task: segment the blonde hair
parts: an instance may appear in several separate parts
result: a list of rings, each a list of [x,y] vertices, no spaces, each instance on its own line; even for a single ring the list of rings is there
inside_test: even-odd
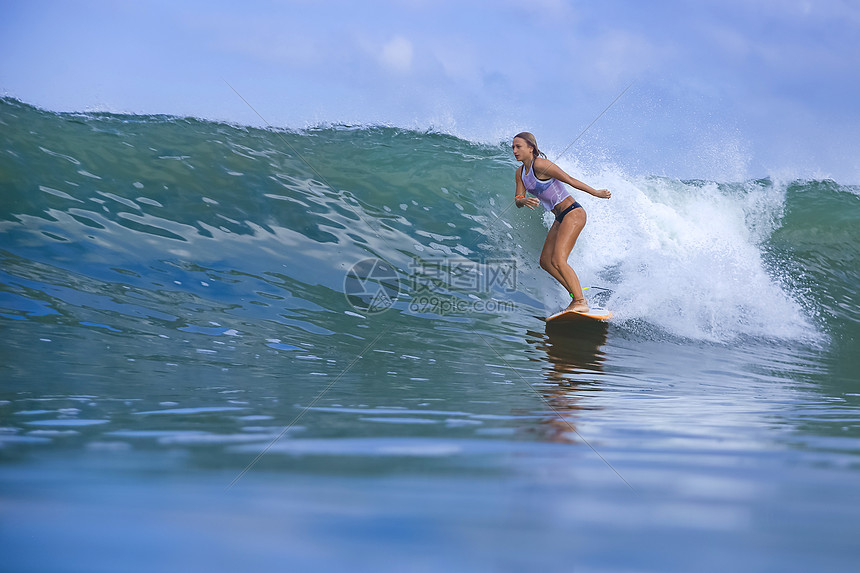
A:
[[[514,136],[514,139],[519,138],[524,140],[531,149],[532,147],[534,158],[541,157],[547,157],[544,153],[539,150],[535,137],[532,133],[528,132],[522,132]]]

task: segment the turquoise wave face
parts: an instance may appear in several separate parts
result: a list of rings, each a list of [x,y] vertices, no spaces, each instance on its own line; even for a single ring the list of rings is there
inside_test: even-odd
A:
[[[506,143],[496,146],[473,143],[445,135],[379,127],[328,127],[299,132],[253,129],[186,118],[48,113],[7,98],[1,101],[2,135],[0,229],[3,233],[2,314],[5,320],[41,320],[92,328],[159,335],[224,323],[224,330],[260,330],[260,336],[295,345],[309,335],[354,332],[356,318],[391,309],[388,319],[408,321],[420,330],[434,328],[434,320],[502,323],[545,315],[563,305],[564,293],[535,264],[549,220],[512,204],[514,163]],[[742,337],[805,338],[858,323],[852,285],[857,284],[856,244],[859,215],[857,189],[819,181],[780,184],[768,179],[734,184],[629,176],[607,167],[590,174],[570,159],[559,163],[582,179],[614,189],[611,202],[578,193],[590,220],[570,260],[585,284],[595,286],[591,301],[612,308],[618,325],[638,334],[721,341]],[[381,260],[392,267],[389,280],[349,283],[350,271],[365,260]],[[240,324],[226,327],[225,313]]]
[[[771,237],[770,244],[780,255],[797,279],[797,283],[819,304],[828,322],[835,326],[860,325],[860,302],[856,288],[860,281],[860,252],[857,247],[860,242],[860,192],[857,188],[841,186],[832,181],[794,182],[787,187],[786,212],[781,225]]]

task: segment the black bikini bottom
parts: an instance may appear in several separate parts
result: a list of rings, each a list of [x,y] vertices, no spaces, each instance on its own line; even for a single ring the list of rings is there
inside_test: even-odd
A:
[[[565,209],[555,217],[557,222],[561,223],[566,214],[571,211],[577,208],[581,208],[581,206],[578,202],[574,201],[574,203]]]

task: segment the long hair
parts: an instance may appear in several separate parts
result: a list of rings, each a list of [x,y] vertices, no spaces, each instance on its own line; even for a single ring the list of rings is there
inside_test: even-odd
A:
[[[513,137],[515,138],[520,138],[524,140],[530,148],[532,148],[534,158],[541,157],[547,157],[544,153],[539,150],[535,137],[532,133],[528,132],[522,132]]]

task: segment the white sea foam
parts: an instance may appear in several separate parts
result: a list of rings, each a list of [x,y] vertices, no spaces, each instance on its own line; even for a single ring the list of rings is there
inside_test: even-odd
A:
[[[813,338],[815,331],[796,298],[769,267],[763,252],[763,243],[780,223],[785,199],[784,187],[769,182],[722,185],[706,182],[686,182],[665,178],[630,178],[611,168],[594,174],[580,176],[594,187],[608,187],[614,192],[611,200],[596,199],[582,192],[575,195],[588,211],[588,223],[569,259],[584,286],[595,285],[613,290],[605,305],[613,311],[618,324],[645,322],[676,336],[721,342],[744,336],[788,338]],[[564,293],[559,291],[547,304],[557,306],[564,302]],[[576,166],[563,166],[577,172]]]

